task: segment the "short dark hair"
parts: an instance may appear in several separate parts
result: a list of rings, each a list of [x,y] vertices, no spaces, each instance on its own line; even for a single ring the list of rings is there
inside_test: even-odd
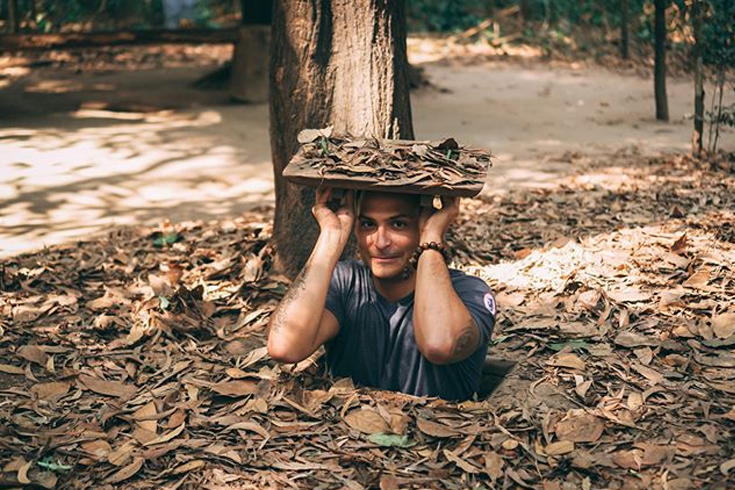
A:
[[[394,196],[398,197],[407,198],[414,204],[416,208],[420,208],[420,195],[416,194],[387,192],[375,190],[356,190],[354,196],[354,205],[355,213],[358,214],[360,210],[362,201],[366,195],[376,194],[380,194]]]

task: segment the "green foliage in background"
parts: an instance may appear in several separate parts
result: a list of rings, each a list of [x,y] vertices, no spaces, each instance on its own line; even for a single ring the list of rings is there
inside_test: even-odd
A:
[[[702,28],[702,35],[704,42],[703,60],[705,64],[717,67],[735,67],[735,0],[708,0],[708,14]]]
[[[605,34],[619,31],[623,21],[622,0],[406,0],[409,30],[424,32],[458,32],[469,28],[509,7],[520,7],[526,23],[524,34],[527,39],[534,39],[553,44],[588,27]],[[162,27],[164,19],[164,0],[17,0],[20,14],[21,32],[58,32],[64,30],[102,30]],[[711,65],[723,64],[735,67],[733,42],[735,38],[735,0],[706,0],[708,17],[703,34],[706,40],[705,62]],[[239,0],[197,0],[188,25],[218,27],[223,16],[234,16],[239,8]],[[646,43],[653,41],[652,17],[653,13],[652,0],[628,0],[628,15],[631,38]],[[687,27],[686,13],[694,0],[671,0],[671,10],[676,14],[671,21],[683,32]],[[7,18],[7,0],[0,0],[0,18]],[[579,43],[576,48],[585,49]]]
[[[94,30],[141,29],[162,27],[164,20],[164,6],[161,0],[17,0],[20,17],[21,32],[56,32],[72,30]],[[193,10],[192,18],[187,20],[191,25],[203,27],[217,27],[216,17],[224,15],[232,15],[238,3],[232,0],[197,0]],[[6,19],[8,14],[7,1],[0,0],[0,18]]]
[[[703,62],[713,68],[715,72],[715,90],[712,96],[712,107],[706,114],[706,119],[709,123],[709,133],[708,144],[710,151],[716,151],[721,126],[735,127],[735,104],[727,105],[723,103],[723,95],[726,90],[735,90],[732,84],[727,88],[725,73],[729,69],[735,68],[735,0],[707,0],[706,4],[707,8],[702,28],[702,36],[704,44],[703,55]]]
[[[450,32],[466,29],[475,25],[483,19],[488,2],[480,0],[455,1],[449,0],[407,0],[407,7],[408,27],[410,31],[429,32]]]
[[[121,28],[143,28],[160,23],[163,16],[161,0],[63,0],[18,0],[18,9],[21,14],[20,20],[22,32],[58,32],[64,29],[88,30],[92,23],[97,30]],[[2,18],[7,18],[7,3],[3,2]]]

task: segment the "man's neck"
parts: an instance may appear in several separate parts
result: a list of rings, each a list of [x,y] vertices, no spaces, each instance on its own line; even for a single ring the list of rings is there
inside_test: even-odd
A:
[[[387,300],[394,303],[414,292],[415,288],[415,274],[411,274],[410,278],[404,279],[400,278],[394,279],[380,279],[373,276],[372,279],[377,292]]]

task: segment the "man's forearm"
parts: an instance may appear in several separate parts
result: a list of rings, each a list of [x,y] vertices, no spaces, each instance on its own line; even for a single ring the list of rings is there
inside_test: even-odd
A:
[[[474,352],[479,341],[479,331],[467,309],[455,291],[447,267],[441,254],[433,250],[426,250],[420,257],[417,269],[414,309],[414,331],[417,342],[423,354],[433,363],[444,364],[463,360]]]
[[[293,282],[271,318],[268,340],[269,351],[294,358],[307,357],[317,348],[316,341],[332,273],[341,253],[342,248],[334,237],[327,234],[321,234],[309,259],[301,272]]]

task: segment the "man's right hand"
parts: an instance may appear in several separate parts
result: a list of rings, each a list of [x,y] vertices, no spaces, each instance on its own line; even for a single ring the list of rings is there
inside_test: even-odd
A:
[[[336,264],[350,236],[355,218],[354,206],[354,196],[352,190],[346,194],[344,201],[336,211],[331,210],[327,205],[332,195],[332,189],[317,189],[316,204],[311,210],[320,227],[321,231],[312,253],[300,274],[296,277],[269,320],[268,351],[272,359],[280,362],[293,363],[298,362],[306,358],[339,332],[339,324],[337,318],[325,306],[331,279]]]
[[[318,223],[322,233],[339,237],[339,246],[343,249],[349,239],[353,229],[355,219],[354,202],[354,192],[350,190],[346,192],[344,199],[338,209],[334,211],[328,207],[328,203],[332,195],[333,188],[322,187],[317,189],[316,194],[316,201],[315,205],[312,209],[312,213]]]

